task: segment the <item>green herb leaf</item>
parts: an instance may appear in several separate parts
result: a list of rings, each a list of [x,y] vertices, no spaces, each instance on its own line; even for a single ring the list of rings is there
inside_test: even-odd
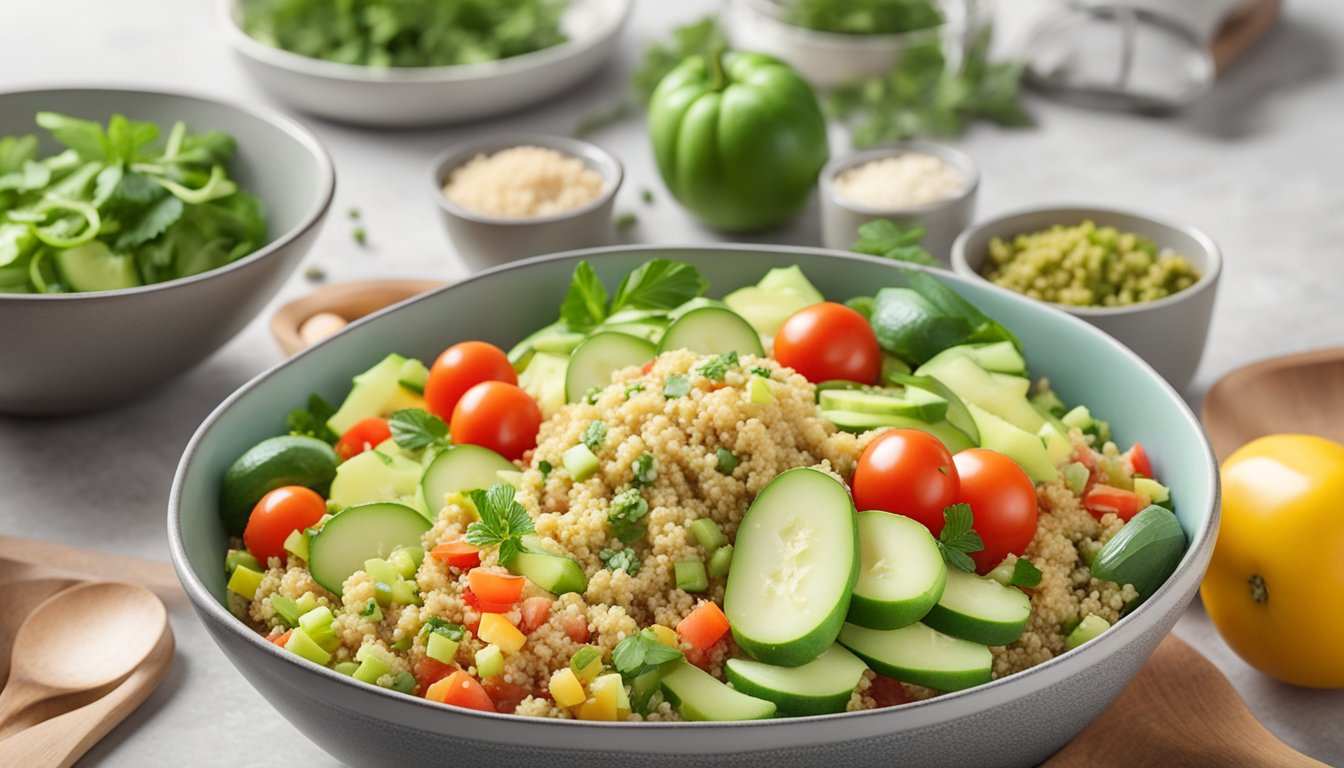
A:
[[[754,375],[769,379],[771,376],[771,370],[762,366],[750,368],[750,373]]]
[[[618,642],[612,652],[612,664],[625,679],[632,679],[663,664],[683,657],[682,651],[662,644],[650,629],[646,628],[635,635],[629,636]]]
[[[636,488],[629,488],[613,497],[608,508],[608,521],[613,536],[627,544],[643,537],[645,533],[645,527],[638,521],[649,512],[649,507]]]
[[[786,5],[788,22],[794,25],[826,32],[860,35],[895,34],[936,27],[944,21],[936,2],[928,0],[794,0]]]
[[[983,539],[973,529],[973,512],[968,504],[961,503],[948,506],[944,511],[945,524],[939,536],[938,544],[941,554],[948,565],[970,573],[975,573],[975,564],[969,553],[977,552],[984,549]]]
[[[641,66],[631,77],[631,87],[640,104],[647,106],[658,83],[674,68],[691,55],[705,55],[714,50],[728,47],[727,41],[715,15],[709,15],[694,23],[676,28],[673,32],[671,39],[652,43],[645,50]]]
[[[671,374],[666,377],[663,390],[664,397],[670,400],[684,396],[688,394],[690,390],[690,382],[687,376],[680,374]]]
[[[439,417],[424,410],[416,408],[397,411],[387,421],[395,443],[401,448],[413,451],[432,446],[445,446],[449,445],[447,424]]]
[[[515,500],[516,489],[511,484],[499,483],[486,490],[474,489],[468,494],[481,518],[468,526],[465,537],[466,541],[479,547],[499,546],[499,561],[506,566],[523,550],[522,537],[535,532],[534,523],[524,507]]]
[[[651,453],[646,451],[641,454],[632,465],[632,470],[634,477],[634,482],[636,486],[647,486],[653,484],[657,477],[657,470],[654,458]]]
[[[612,301],[611,314],[628,307],[646,309],[670,310],[702,294],[707,289],[707,283],[693,266],[685,263],[666,259],[654,259],[644,263],[631,272],[620,282]]]
[[[864,223],[858,230],[859,240],[850,248],[855,252],[878,256],[890,259],[932,266],[937,265],[937,260],[922,247],[921,241],[925,233],[924,229],[920,227],[903,228],[884,218]]]
[[[432,633],[441,635],[456,642],[461,642],[465,636],[465,630],[462,626],[434,616],[427,617],[419,633],[425,635]]]
[[[908,288],[884,288],[878,292],[870,321],[879,342],[884,350],[914,364],[921,364],[943,350],[961,344],[1008,340],[1021,350],[1021,345],[1016,336],[933,277],[922,272],[910,272],[905,275]]]
[[[580,442],[586,446],[596,455],[601,451],[605,443],[608,430],[607,426],[602,420],[593,420],[584,430],[580,436]]]
[[[646,388],[643,383],[637,382],[626,386],[624,393],[627,399],[635,393],[642,391]]]
[[[582,332],[590,330],[607,318],[606,306],[608,294],[592,266],[586,260],[579,262],[575,269],[568,292],[561,306],[560,315],[571,331]]]
[[[720,447],[715,449],[716,465],[716,469],[720,474],[727,475],[731,475],[740,462],[738,458],[731,452],[724,448]]]
[[[740,362],[736,351],[730,351],[723,354],[715,356],[699,364],[695,371],[714,381],[724,381],[728,370]]]
[[[553,470],[553,466],[548,460],[540,460],[538,463],[538,468],[542,476],[543,482],[545,482],[548,476]]]
[[[337,411],[334,407],[317,394],[310,394],[306,408],[295,409],[286,417],[291,435],[312,437],[334,445],[340,437],[327,426],[327,421]]]
[[[643,564],[633,550],[628,548],[617,551],[605,547],[599,553],[599,558],[604,568],[611,571],[623,570],[632,576],[637,575]]]
[[[1013,572],[1009,580],[1009,586],[1032,588],[1038,587],[1044,574],[1028,558],[1020,557],[1015,561]]]

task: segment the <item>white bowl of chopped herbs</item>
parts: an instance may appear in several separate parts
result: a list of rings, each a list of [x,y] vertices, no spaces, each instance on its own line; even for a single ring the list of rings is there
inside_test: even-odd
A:
[[[276,113],[172,93],[103,89],[55,89],[0,94],[0,328],[0,356],[6,372],[0,379],[0,413],[49,414],[89,411],[126,401],[199,362],[239,331],[277,290],[307,250],[327,210],[334,188],[334,171],[324,148],[304,127]]]
[[[548,98],[583,79],[611,55],[633,5],[630,0],[463,0],[451,4],[429,0],[360,0],[334,5],[328,0],[218,0],[218,19],[224,34],[246,72],[275,97],[310,114],[340,121],[374,126],[410,126],[460,122],[509,111]]]

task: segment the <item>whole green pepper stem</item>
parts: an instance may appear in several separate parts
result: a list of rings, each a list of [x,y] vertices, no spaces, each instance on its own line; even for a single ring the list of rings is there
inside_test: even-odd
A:
[[[713,91],[723,91],[728,84],[722,61],[726,48],[721,42],[709,50],[706,55],[710,69],[711,82],[710,86]]]

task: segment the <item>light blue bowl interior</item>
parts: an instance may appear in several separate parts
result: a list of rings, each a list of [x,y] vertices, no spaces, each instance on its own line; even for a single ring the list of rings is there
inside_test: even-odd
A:
[[[175,554],[184,554],[192,575],[221,603],[226,585],[222,564],[226,538],[216,510],[221,476],[236,457],[263,438],[285,432],[285,417],[314,391],[335,404],[348,392],[351,378],[393,351],[430,362],[446,347],[462,340],[484,340],[505,348],[556,317],[576,262],[587,257],[610,290],[625,273],[652,257],[675,258],[694,264],[709,281],[711,297],[757,282],[768,268],[798,264],[827,298],[841,301],[899,283],[906,266],[865,256],[820,250],[759,246],[719,247],[639,247],[603,249],[537,258],[493,270],[373,316],[254,379],[222,404],[195,435],[179,468],[170,509],[170,536],[181,535],[174,543]],[[1141,440],[1151,457],[1156,475],[1171,488],[1174,502],[1189,544],[1181,569],[1192,563],[1195,545],[1211,538],[1217,497],[1217,466],[1201,427],[1180,397],[1133,353],[1089,325],[1062,312],[985,283],[934,270],[936,276],[1021,337],[1033,377],[1047,376],[1067,404],[1086,403],[1098,417],[1109,420],[1121,449]]]

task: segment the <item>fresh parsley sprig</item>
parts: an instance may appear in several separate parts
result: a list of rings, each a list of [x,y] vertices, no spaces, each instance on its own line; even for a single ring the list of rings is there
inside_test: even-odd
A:
[[[613,536],[628,544],[644,536],[646,527],[638,521],[649,512],[649,506],[636,488],[629,488],[612,498],[608,508],[608,521]]]
[[[1008,586],[1019,587],[1031,589],[1040,586],[1043,574],[1030,560],[1024,557],[1019,557],[1015,562],[1013,571],[1009,579]]]
[[[388,425],[395,443],[401,448],[414,451],[432,446],[439,447],[447,447],[451,445],[448,435],[448,426],[441,418],[422,409],[414,408],[396,411],[388,420]]]
[[[327,421],[337,410],[319,395],[314,393],[309,396],[307,407],[292,410],[286,419],[291,435],[312,437],[333,444],[341,437],[327,426]]]
[[[632,465],[632,470],[634,477],[634,484],[637,486],[645,486],[652,485],[656,480],[658,473],[654,458],[651,453],[644,451],[636,460]]]
[[[948,506],[944,510],[945,523],[937,543],[941,554],[948,565],[970,573],[975,573],[975,564],[969,553],[977,552],[984,549],[983,539],[972,528],[974,522],[971,507],[967,504],[961,503]]]
[[[632,549],[615,550],[608,548],[604,548],[599,553],[599,558],[604,568],[613,572],[623,570],[632,576],[637,575],[642,565],[641,561]]]
[[[618,642],[612,653],[612,662],[618,672],[626,679],[632,679],[661,665],[684,657],[681,651],[661,643],[651,629],[645,628],[637,634],[625,638]]]
[[[695,370],[702,375],[711,380],[718,381],[724,381],[728,370],[740,362],[736,351],[729,352],[712,357],[698,365]]]
[[[850,249],[855,252],[878,256],[894,260],[932,266],[938,262],[920,244],[926,231],[921,227],[903,228],[888,220],[879,219],[864,223],[858,230],[859,239]]]
[[[615,313],[627,308],[668,311],[704,293],[708,284],[694,267],[686,263],[665,259],[655,259],[644,263],[624,277],[613,295],[609,295],[593,267],[585,259],[576,266],[568,291],[560,309],[561,319],[571,331],[585,332],[593,329]]]
[[[466,541],[479,547],[499,546],[499,562],[506,565],[524,550],[522,540],[524,536],[535,532],[534,522],[524,507],[515,500],[516,489],[511,484],[499,483],[486,490],[474,489],[468,494],[481,518],[468,526],[465,537]]]

